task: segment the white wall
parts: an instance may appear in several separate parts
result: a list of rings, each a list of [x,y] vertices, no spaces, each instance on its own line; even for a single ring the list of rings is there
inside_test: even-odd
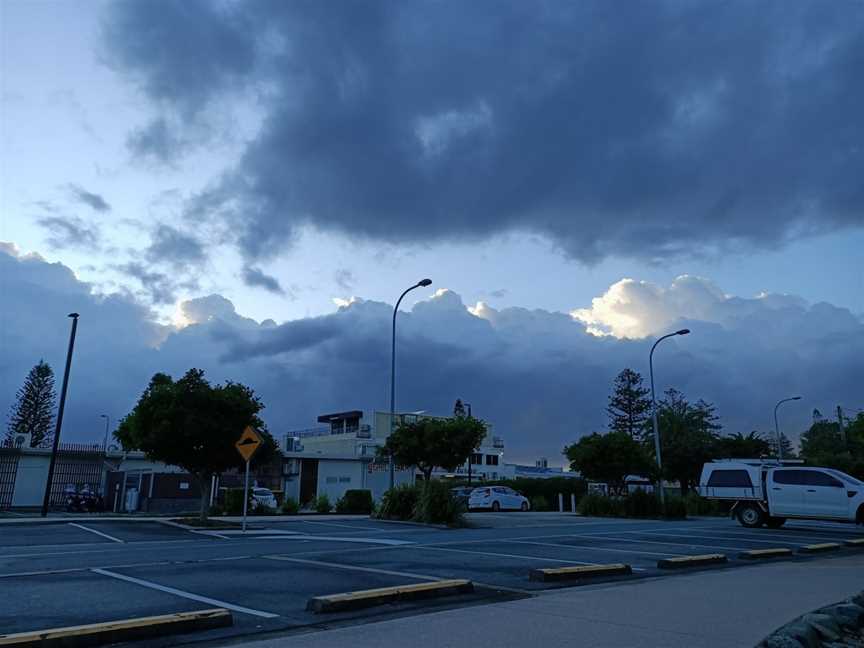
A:
[[[43,501],[47,479],[50,457],[50,452],[47,454],[43,453],[35,454],[23,454],[19,457],[12,503],[12,507],[40,507]]]
[[[320,459],[318,467],[318,480],[317,489],[318,497],[325,493],[333,505],[343,496],[345,491],[351,489],[364,489],[363,478],[363,463],[359,461],[343,461]]]

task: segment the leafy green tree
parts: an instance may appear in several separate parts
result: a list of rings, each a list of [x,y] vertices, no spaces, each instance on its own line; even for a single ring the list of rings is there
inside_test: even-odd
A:
[[[388,438],[381,451],[383,455],[392,454],[397,464],[416,466],[422,473],[428,481],[435,467],[439,467],[445,470],[454,470],[465,463],[471,453],[479,447],[487,431],[487,425],[484,421],[471,417],[463,416],[445,419],[435,418],[421,418],[413,422],[401,424]]]
[[[634,439],[641,439],[650,416],[651,402],[648,396],[649,390],[643,386],[641,374],[626,367],[615,379],[612,393],[606,410],[609,417],[608,427],[610,431],[623,432],[629,435]]]
[[[864,479],[864,412],[845,426],[845,442],[838,422],[822,419],[814,421],[810,428],[801,436],[801,455],[809,464],[835,468],[850,474],[860,479]]]
[[[768,441],[756,431],[752,431],[746,435],[739,432],[726,436],[720,436],[717,440],[715,448],[715,453],[718,458],[758,458],[771,455],[771,447]]]
[[[658,403],[658,424],[660,430],[663,478],[679,482],[682,495],[686,495],[698,482],[703,464],[714,458],[720,427],[714,405],[701,400],[694,404],[689,403],[681,392],[674,389],[665,391],[666,397]],[[645,445],[655,460],[653,438],[646,437]]]
[[[5,442],[9,446],[14,446],[15,438],[23,434],[30,434],[30,447],[42,447],[51,445],[53,438],[54,405],[56,400],[54,374],[50,366],[41,359],[29,372],[22,387],[18,391],[10,413]]]
[[[175,382],[170,376],[160,373],[154,375],[132,412],[123,419],[114,435],[126,450],[142,450],[149,459],[181,467],[195,478],[201,489],[201,519],[206,518],[212,476],[238,466],[239,456],[234,445],[247,425],[264,432],[265,446],[269,435],[258,415],[264,406],[251,388],[238,383],[227,382],[223,385],[212,385],[205,379],[203,370],[192,369]]]
[[[626,477],[633,474],[643,475],[651,471],[651,462],[642,445],[625,432],[613,431],[606,434],[595,433],[583,437],[573,444],[564,448],[564,453],[570,462],[571,469],[577,471],[586,479],[608,484],[612,491],[622,493],[626,486]]]
[[[791,442],[785,434],[781,432],[780,437],[780,446],[782,450],[782,457],[785,459],[794,459],[797,455],[794,447]],[[778,457],[777,443],[775,435],[771,435],[768,440],[770,457]]]

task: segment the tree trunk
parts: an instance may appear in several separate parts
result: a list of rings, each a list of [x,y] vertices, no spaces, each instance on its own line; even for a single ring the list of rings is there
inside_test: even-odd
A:
[[[199,483],[201,494],[200,521],[204,522],[206,521],[209,508],[209,504],[211,485],[212,476],[206,475],[202,476],[196,476],[196,479]]]

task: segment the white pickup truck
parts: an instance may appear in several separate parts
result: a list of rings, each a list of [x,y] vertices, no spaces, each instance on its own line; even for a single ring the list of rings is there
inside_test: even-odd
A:
[[[733,501],[731,512],[743,526],[753,528],[765,525],[771,528],[780,528],[788,518],[828,520],[864,524],[864,483],[842,472],[829,468],[802,466],[800,462],[787,462],[741,459],[737,460],[718,460],[704,465],[698,490],[703,497],[710,499]]]

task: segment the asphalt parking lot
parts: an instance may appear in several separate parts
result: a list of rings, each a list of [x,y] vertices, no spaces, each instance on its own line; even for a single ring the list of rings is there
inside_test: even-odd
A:
[[[598,519],[551,513],[482,513],[469,516],[471,528],[454,530],[370,520],[366,518],[267,518],[254,521],[246,537],[235,531],[194,532],[155,521],[60,520],[49,524],[0,524],[0,589],[16,595],[4,597],[4,614],[0,619],[0,634],[218,607],[232,609],[235,627],[151,642],[147,645],[169,645],[206,639],[219,643],[233,636],[254,633],[289,633],[427,611],[537,595],[567,585],[528,581],[529,569],[625,562],[633,567],[632,578],[658,577],[675,578],[678,572],[657,569],[659,559],[721,552],[730,558],[724,569],[746,568],[751,563],[736,557],[745,550],[788,547],[796,551],[791,561],[830,560],[830,556],[797,554],[800,545],[864,538],[864,529],[848,525],[811,522],[791,522],[781,529],[745,529],[727,518],[677,521]],[[475,582],[475,594],[324,615],[306,612],[306,601],[314,596],[448,578],[466,578]],[[844,555],[863,549],[844,548],[830,555]]]

